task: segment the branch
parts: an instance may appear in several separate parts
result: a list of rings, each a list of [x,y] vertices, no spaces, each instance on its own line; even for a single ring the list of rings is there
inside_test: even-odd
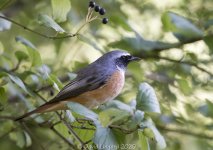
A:
[[[74,150],[77,150],[79,148],[75,147],[75,146],[71,141],[66,138],[59,132],[53,127],[50,129],[54,132],[62,139]]]
[[[158,129],[168,132],[173,132],[181,134],[193,136],[199,138],[207,139],[208,140],[212,140],[213,138],[213,136],[208,135],[201,133],[197,133],[189,131],[191,130],[177,129],[178,128],[174,129],[163,126],[157,126]]]
[[[39,145],[42,150],[45,150],[44,146],[40,143],[38,139],[30,130],[24,122],[20,122],[22,126],[23,126],[25,130],[32,138],[32,140],[33,138],[35,142]]]
[[[184,61],[172,59],[170,58],[157,55],[144,55],[140,56],[142,55],[136,55],[144,59],[153,59],[151,58],[156,59],[160,59],[168,61],[175,63],[177,63],[186,64],[194,67],[201,71],[205,72],[206,73],[212,77],[213,77],[213,73],[197,65],[199,64],[192,62],[188,61]]]
[[[188,44],[203,40],[206,38],[210,38],[211,36],[213,39],[213,34],[209,34],[201,37],[198,37],[194,38],[179,42],[173,43],[171,43],[167,46],[157,47],[150,50],[150,51],[154,51],[157,52],[155,51],[159,52],[167,50],[174,48],[179,48],[186,44]]]
[[[84,144],[84,143],[80,138],[75,132],[72,128],[69,123],[68,124],[64,118],[62,118],[62,116],[57,112],[55,112],[62,122],[68,129],[71,134],[72,132],[72,134],[76,140],[78,140],[82,147]],[[44,98],[38,93],[34,91],[35,94],[44,101],[46,102],[46,99]]]
[[[0,18],[4,19],[12,23],[17,25],[17,26],[21,27],[26,30],[31,32],[42,37],[50,39],[62,39],[67,38],[74,37],[80,34],[77,34],[79,33],[64,35],[66,36],[49,36],[36,31],[29,28],[11,19],[0,15]]]
[[[15,118],[11,116],[0,116],[0,120],[14,120]]]
[[[63,117],[62,119],[61,115],[60,118],[64,125],[68,128],[69,132],[73,134],[76,139],[78,140],[81,145],[84,145],[84,143],[80,138],[75,132],[72,128],[70,124],[65,121]]]
[[[212,77],[213,77],[213,73],[212,73],[209,71],[208,71],[205,69],[199,66],[198,65],[198,64],[193,62],[187,61],[183,61],[171,59],[166,57],[159,56],[156,58],[160,59],[165,60],[176,63],[186,64],[194,67],[208,74]]]
[[[0,136],[0,138],[1,140],[12,132],[17,130],[17,127],[15,127],[11,129],[5,133]]]
[[[126,134],[130,134],[134,132],[138,129],[140,128],[138,127],[134,128],[136,129],[131,129],[131,130],[123,128],[120,126],[115,125],[111,125],[108,127],[115,129],[117,129],[121,131]]]

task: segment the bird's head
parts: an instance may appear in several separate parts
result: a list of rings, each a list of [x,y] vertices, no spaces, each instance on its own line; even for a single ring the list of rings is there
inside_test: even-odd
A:
[[[122,68],[120,69],[125,69],[129,63],[133,61],[137,61],[141,60],[141,58],[133,56],[129,53],[121,50],[115,50],[110,52],[109,52],[105,54],[101,57],[100,57],[98,61],[102,62],[103,63],[111,63],[117,67]]]

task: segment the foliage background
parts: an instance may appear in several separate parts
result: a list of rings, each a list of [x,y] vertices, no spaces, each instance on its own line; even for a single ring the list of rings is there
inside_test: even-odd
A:
[[[199,150],[210,150],[213,146],[213,119],[213,84],[212,80],[213,72],[212,26],[213,18],[213,4],[211,0],[178,0],[174,1],[166,0],[162,1],[154,0],[134,0],[130,1],[126,0],[117,0],[119,1],[107,0],[103,1],[99,0],[97,3],[104,7],[107,11],[106,15],[109,19],[108,25],[103,25],[99,19],[92,22],[79,32],[81,35],[69,38],[59,39],[51,39],[40,36],[26,30],[14,24],[7,30],[0,31],[0,102],[1,106],[0,111],[0,149],[43,149],[40,147],[45,147],[45,149],[70,149],[69,145],[51,129],[45,126],[40,126],[40,122],[51,119],[47,122],[55,122],[58,116],[53,113],[45,114],[35,119],[29,119],[22,125],[11,120],[13,118],[22,114],[44,103],[35,93],[42,95],[46,99],[50,99],[62,85],[59,80],[65,85],[69,78],[73,78],[73,72],[85,65],[90,63],[107,51],[115,49],[124,49],[137,56],[143,57],[143,61],[129,65],[127,74],[126,85],[118,99],[128,104],[137,97],[139,83],[143,82],[147,82],[154,88],[160,104],[161,110],[161,114],[152,116],[156,126],[165,138],[167,145],[165,149],[172,150],[184,150],[188,149]],[[88,5],[88,1],[80,0],[72,0],[67,3],[60,1],[55,9],[62,8],[63,12],[58,13],[53,10],[53,5],[50,0],[0,0],[0,11],[7,17],[35,31],[51,36],[63,36],[67,34],[56,33],[52,28],[41,25],[38,20],[39,14],[46,14],[53,17],[58,24],[66,31],[70,33],[75,33],[84,20],[87,13]],[[126,143],[137,145],[137,149],[142,149],[136,133],[125,134]],[[59,124],[56,129],[66,138],[73,138],[67,132],[66,127]],[[173,21],[169,23],[168,12],[173,12],[185,18],[182,20],[175,16]],[[157,149],[156,144],[153,140],[149,140],[151,149]],[[34,44],[29,49],[29,44],[23,44],[23,38]],[[79,131],[77,132],[82,135],[89,133]],[[192,22],[188,24],[185,20]],[[45,65],[42,68],[41,63]]]

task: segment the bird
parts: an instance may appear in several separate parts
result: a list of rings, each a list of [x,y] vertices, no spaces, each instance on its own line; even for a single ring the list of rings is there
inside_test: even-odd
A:
[[[102,56],[92,63],[83,68],[76,72],[77,76],[61,89],[61,90],[54,98],[35,109],[15,119],[15,121],[21,120],[33,114],[38,113],[42,113],[60,110],[64,110],[68,109],[66,104],[71,101],[79,103],[86,107],[90,109],[97,107],[113,99],[118,96],[122,89],[124,85],[125,81],[125,72],[128,64],[133,61],[137,61],[141,59],[141,58],[133,56],[129,53],[125,51],[121,50],[114,50],[106,53]]]

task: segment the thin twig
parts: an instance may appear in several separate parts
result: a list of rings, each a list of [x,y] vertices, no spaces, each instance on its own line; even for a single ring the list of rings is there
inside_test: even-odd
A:
[[[66,138],[59,132],[53,127],[51,128],[50,128],[53,132],[61,138],[70,146],[72,146],[70,147],[74,150],[77,150],[78,149],[71,141]]]
[[[14,120],[15,118],[11,116],[0,116],[0,120]]]
[[[60,119],[63,124],[67,127],[70,132],[71,133],[72,133],[75,138],[81,143],[82,146],[84,142],[82,141],[74,131],[70,125],[70,124],[66,122],[58,112],[55,112]],[[36,92],[34,93],[44,101],[46,102],[46,99],[42,97],[39,93]]]
[[[208,71],[205,69],[197,65],[197,63],[192,62],[188,61],[184,61],[176,60],[170,58],[159,56],[156,58],[160,59],[165,60],[176,63],[186,64],[194,67],[208,74],[213,77],[213,73],[212,73],[209,71]]]
[[[152,51],[159,52],[167,50],[174,48],[179,48],[186,44],[188,44],[203,40],[206,38],[213,38],[213,34],[211,32],[210,34],[203,36],[189,39],[184,41],[173,43],[165,43],[167,44],[166,46],[158,47],[154,47],[154,48],[149,50],[150,53]],[[139,51],[143,51],[145,50],[141,50]]]
[[[16,65],[15,67],[8,71],[11,72],[15,72],[19,67],[21,63],[21,61],[19,61]]]
[[[186,135],[190,135],[198,138],[204,138],[202,139],[212,140],[213,138],[213,136],[207,135],[208,134],[198,133],[192,132],[188,130],[182,129],[178,129],[176,128],[174,129],[163,126],[157,126],[158,129],[168,132],[173,132]]]
[[[0,11],[5,7],[11,3],[13,1],[11,0],[7,0],[9,1],[5,1],[1,2]]]
[[[15,127],[11,129],[5,133],[0,136],[0,138],[1,140],[12,132],[18,129],[16,128],[18,127]]]
[[[45,38],[52,39],[61,39],[73,37],[77,36],[79,34],[68,34],[64,36],[49,36],[36,31],[29,28],[11,19],[0,15],[0,18],[4,19],[12,23],[18,25],[16,26],[22,27],[22,28],[31,32]]]
[[[134,132],[139,128],[137,127],[134,129],[129,130],[121,127],[121,126],[114,125],[110,125],[109,127],[115,129],[117,129],[121,131],[126,134],[130,134]]]
[[[39,145],[42,150],[45,150],[44,146],[43,146],[37,138],[36,136],[35,138],[35,136],[30,130],[24,122],[20,122],[21,124],[29,135],[33,138],[35,142]]]
[[[73,128],[79,129],[92,130],[94,131],[96,129],[87,127],[81,126],[77,126],[69,125]]]
[[[78,140],[81,145],[85,144],[84,143],[80,138],[75,132],[72,128],[70,124],[65,121],[61,116],[60,118],[63,123],[68,129],[70,132],[71,133],[72,133],[77,140]]]

